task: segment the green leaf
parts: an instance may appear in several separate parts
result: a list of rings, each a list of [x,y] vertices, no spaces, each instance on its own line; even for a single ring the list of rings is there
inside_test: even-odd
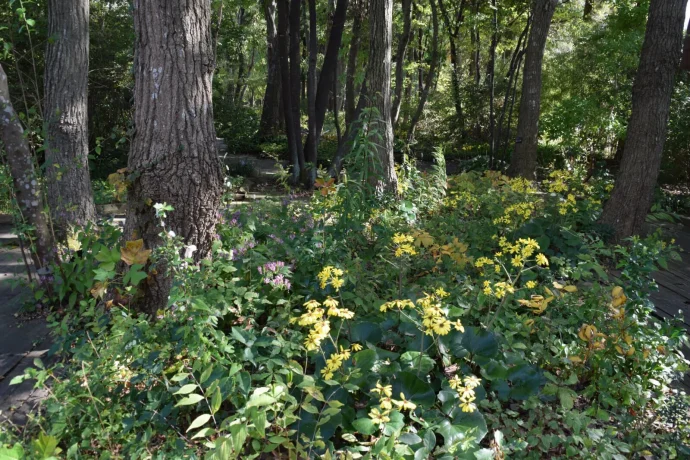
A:
[[[463,336],[462,345],[471,353],[483,357],[490,358],[495,357],[498,352],[498,343],[495,334],[489,331],[475,327],[467,327]]]
[[[420,379],[415,373],[409,372],[400,372],[392,383],[393,389],[393,398],[399,398],[401,391],[407,399],[412,401],[418,405],[426,407],[431,407],[434,403],[436,399],[436,395],[433,388],[426,382]]]
[[[364,371],[370,371],[377,359],[377,355],[376,351],[371,349],[366,349],[368,350],[363,350],[354,354],[354,359],[355,367]]]
[[[144,279],[148,276],[146,272],[142,271],[143,265],[139,264],[132,265],[123,278],[123,282],[125,285],[128,284],[135,286]]]
[[[22,446],[18,443],[11,448],[4,448],[0,446],[0,460],[20,460],[25,458],[25,452]]]
[[[426,375],[435,367],[435,361],[428,356],[417,351],[408,351],[401,355],[400,359],[403,369],[418,372],[422,375]]]
[[[361,434],[367,436],[371,435],[375,432],[377,428],[375,424],[373,423],[371,419],[367,418],[361,418],[353,421],[352,424],[355,429]]]
[[[190,424],[186,431],[187,432],[200,427],[207,423],[211,418],[211,414],[203,414],[199,416]]]
[[[177,395],[185,395],[191,393],[197,388],[197,384],[187,384],[183,386],[180,389],[173,394]]]
[[[41,459],[48,459],[53,458],[62,451],[58,446],[59,441],[56,437],[48,435],[44,433],[40,433],[37,439],[33,440],[31,443],[31,448],[34,458]]]
[[[275,403],[276,399],[272,396],[263,392],[262,394],[254,395],[250,398],[245,407],[247,408],[254,407],[261,407],[270,405]]]
[[[560,388],[558,392],[558,396],[560,400],[561,405],[565,410],[569,410],[573,408],[574,404],[574,399],[572,390],[565,388]]]
[[[191,405],[195,404],[199,402],[204,399],[203,396],[196,394],[190,394],[190,395],[180,400],[175,406],[175,407]]]

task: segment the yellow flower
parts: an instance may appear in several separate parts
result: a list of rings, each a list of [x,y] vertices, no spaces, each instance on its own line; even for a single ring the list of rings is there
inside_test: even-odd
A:
[[[323,303],[324,306],[326,307],[333,308],[338,306],[339,302],[335,299],[329,296]]]
[[[460,320],[457,320],[453,325],[456,330],[464,333],[465,329]]]
[[[455,375],[455,376],[450,379],[449,379],[448,383],[451,388],[456,390],[460,388],[463,384],[461,377],[457,375]]]
[[[356,344],[352,344],[351,347],[350,347],[353,352],[357,352],[362,350],[363,349],[362,345],[355,343]]]
[[[417,405],[410,401],[406,400],[405,396],[401,391],[400,396],[401,400],[399,401],[393,400],[393,402],[398,408],[398,409],[402,411],[407,410],[415,410]]]
[[[516,256],[512,258],[511,263],[514,267],[519,268],[522,266],[523,262],[522,257],[520,256]]]
[[[526,287],[529,289],[533,289],[537,287],[537,283],[535,281],[531,280],[526,283]]]
[[[344,282],[341,278],[334,278],[331,280],[331,284],[333,288],[337,291],[343,286]]]
[[[317,301],[313,299],[305,303],[304,302],[304,306],[308,309],[306,310],[312,310],[320,306],[320,303]]]
[[[381,385],[378,381],[375,388],[370,391],[380,394],[378,395],[384,395],[387,397],[391,397],[392,395],[392,386],[390,385]]]
[[[473,412],[476,410],[476,406],[474,403],[470,402],[462,402],[461,404],[462,412],[469,413]]]
[[[546,267],[547,266],[549,266],[549,262],[547,258],[543,253],[538,253],[535,259],[538,265]]]
[[[475,376],[471,375],[472,376],[467,376],[464,378],[464,382],[467,387],[473,389],[479,386],[481,382],[481,379],[480,379]]]
[[[390,420],[387,413],[386,412],[382,412],[377,408],[372,408],[372,409],[368,414],[371,419],[373,423],[380,424],[389,422]]]

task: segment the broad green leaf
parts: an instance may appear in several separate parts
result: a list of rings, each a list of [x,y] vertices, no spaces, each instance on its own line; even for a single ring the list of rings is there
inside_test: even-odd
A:
[[[186,431],[187,432],[200,427],[207,423],[211,418],[211,414],[203,414],[199,416],[190,424]]]
[[[192,405],[197,403],[204,399],[203,396],[196,394],[191,394],[186,397],[180,400],[175,406],[177,407],[181,406]]]
[[[191,393],[197,388],[197,384],[187,384],[183,386],[180,389],[173,394],[177,395],[185,395]]]

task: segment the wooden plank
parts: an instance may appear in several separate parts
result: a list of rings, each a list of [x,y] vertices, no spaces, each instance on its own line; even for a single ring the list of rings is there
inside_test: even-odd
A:
[[[24,357],[24,354],[2,354],[0,357],[0,380],[2,380]]]
[[[690,331],[690,301],[689,301],[676,293],[667,289],[660,289],[659,291],[651,294],[650,298],[654,304],[657,312],[664,317],[676,317],[679,313],[679,309],[684,317],[683,323],[684,322],[686,329]]]

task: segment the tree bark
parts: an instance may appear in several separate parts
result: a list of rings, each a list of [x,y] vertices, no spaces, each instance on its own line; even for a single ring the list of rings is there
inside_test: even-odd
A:
[[[496,152],[496,134],[495,103],[495,70],[496,50],[498,42],[498,20],[496,0],[491,0],[492,10],[493,10],[492,21],[493,30],[490,48],[488,68],[489,103],[490,133],[490,144],[489,169],[493,169]]]
[[[131,147],[128,166],[131,181],[128,198],[125,237],[130,240],[142,238],[147,249],[161,245],[161,227],[155,215],[154,203],[167,203],[175,209],[166,218],[166,228],[182,237],[186,245],[197,246],[193,257],[196,262],[209,255],[214,238],[216,218],[223,189],[222,166],[216,150],[216,137],[213,121],[212,101],[213,51],[210,30],[211,9],[209,0],[173,0],[162,2],[136,0],[132,3],[135,32],[135,133]],[[150,314],[166,307],[172,281],[163,263],[142,284],[138,308]]]
[[[278,51],[277,34],[275,15],[276,13],[276,0],[264,0],[264,14],[266,22],[267,52],[267,65],[266,86],[258,135],[259,139],[273,136],[282,130],[281,122],[281,82],[280,55]]]
[[[308,43],[309,55],[307,81],[308,111],[308,132],[306,150],[306,160],[310,163],[310,169],[308,172],[305,184],[308,189],[312,187],[316,179],[317,166],[316,162],[317,156],[317,138],[316,133],[317,129],[316,112],[316,64],[318,51],[316,5],[315,0],[308,0],[309,12],[309,39]]]
[[[48,36],[52,38],[47,41],[45,83],[45,116],[47,127],[45,158],[47,193],[55,230],[60,240],[66,236],[69,226],[82,226],[94,220],[96,216],[88,164],[88,72],[89,50],[89,0],[48,0]]]
[[[297,159],[298,163],[294,165],[293,174],[293,180],[296,185],[305,172],[305,158],[301,135],[301,93],[302,83],[300,38],[301,26],[301,6],[302,0],[291,0],[289,16],[289,24],[290,88],[293,128],[296,139]]]
[[[395,94],[392,107],[392,121],[394,126],[397,125],[399,116],[404,83],[405,71],[404,73],[406,51],[412,36],[411,25],[412,0],[402,0],[402,8],[404,25],[402,34],[400,35],[399,40],[396,57],[395,82]]]
[[[36,172],[32,155],[20,120],[11,103],[6,73],[0,64],[0,137],[13,183],[16,200],[23,218],[34,229],[31,238],[33,242],[31,254],[36,268],[43,268],[55,260],[55,243],[48,223],[48,219],[44,212],[44,204],[39,177]]]
[[[367,71],[366,83],[370,98],[370,106],[377,111],[369,127],[373,143],[377,144],[376,153],[380,166],[380,171],[370,175],[371,183],[378,192],[388,191],[393,193],[397,193],[397,177],[394,167],[393,144],[393,132],[391,120],[391,65],[393,4],[392,0],[370,0],[369,6],[370,28],[370,48],[369,63]]]
[[[356,101],[356,93],[355,84],[357,69],[357,59],[361,40],[362,18],[361,6],[358,1],[354,10],[354,14],[351,35],[351,39],[348,56],[345,97],[345,117],[346,125],[348,128],[355,119]]]
[[[323,63],[319,77],[315,100],[315,140],[307,139],[305,149],[305,157],[308,162],[316,164],[317,160],[315,147],[318,146],[329,103],[329,97],[332,91],[337,70],[339,49],[342,41],[342,37],[349,0],[338,0],[334,14],[328,43]]]
[[[438,30],[439,28],[437,6],[435,0],[430,0],[432,15],[432,25],[433,29],[432,48],[430,67],[425,79],[424,86],[421,92],[417,108],[411,120],[408,132],[407,140],[408,144],[412,142],[414,138],[414,134],[416,126],[420,119],[436,74],[436,70],[438,63]]]
[[[281,82],[282,104],[285,123],[285,128],[288,144],[288,148],[293,169],[292,179],[294,183],[297,183],[296,179],[300,177],[298,145],[301,141],[299,134],[295,129],[296,124],[293,119],[292,97],[291,93],[289,57],[289,47],[288,24],[289,16],[287,0],[278,0],[277,6],[278,18],[278,47],[280,58]]]
[[[461,0],[455,23],[451,23],[450,16],[443,0],[439,0],[439,7],[449,39],[451,70],[451,86],[454,105],[460,132],[464,134],[464,119],[460,86],[460,62],[457,43],[460,26],[464,22],[463,9],[464,11],[465,0]]]
[[[587,21],[591,20],[591,16],[593,8],[593,0],[585,0],[583,15],[583,20]]]
[[[542,63],[548,34],[552,18],[559,0],[535,0],[533,17],[527,45],[523,76],[522,91],[518,119],[515,148],[508,171],[509,176],[519,176],[528,179],[536,179],[538,137],[538,126],[540,111],[542,72]]]
[[[645,220],[652,203],[655,184],[659,173],[666,133],[674,81],[680,58],[686,0],[651,0],[646,30],[637,73],[633,86],[632,110],[620,168],[610,199],[605,204],[600,223],[612,227],[616,240],[623,239],[639,232]]]

